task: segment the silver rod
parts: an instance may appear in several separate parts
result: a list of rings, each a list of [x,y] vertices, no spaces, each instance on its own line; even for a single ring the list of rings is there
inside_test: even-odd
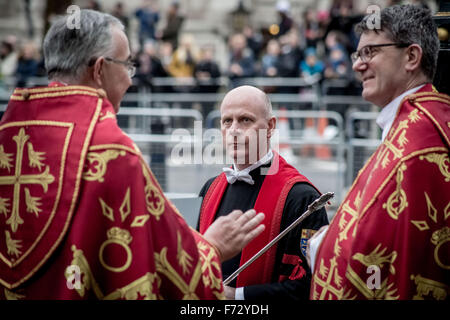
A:
[[[275,244],[277,242],[311,214],[322,208],[330,199],[334,197],[334,192],[327,192],[313,202],[309,205],[307,210],[289,226],[278,235],[257,253],[245,263],[240,267],[223,282],[224,285],[228,285],[232,281],[246,268]]]

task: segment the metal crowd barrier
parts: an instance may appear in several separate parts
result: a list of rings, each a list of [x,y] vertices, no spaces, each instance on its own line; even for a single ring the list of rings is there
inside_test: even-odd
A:
[[[344,186],[353,181],[355,174],[367,157],[366,151],[373,151],[380,142],[372,133],[377,130],[366,124],[361,128],[361,122],[373,123],[377,113],[362,112],[342,114],[333,111],[333,105],[343,105],[346,109],[367,110],[370,105],[359,96],[322,96],[320,92],[314,89],[299,91],[298,93],[284,94],[273,93],[269,95],[277,117],[282,115],[278,109],[287,109],[284,113],[290,128],[288,138],[280,136],[280,143],[289,145],[294,152],[299,170],[313,168],[313,173],[305,172],[306,177],[314,176],[326,182],[320,171],[325,171],[327,176],[332,176],[332,183],[323,184],[327,188],[332,186],[339,199]],[[159,155],[171,153],[169,147],[177,143],[171,135],[174,129],[185,128],[191,133],[195,130],[194,121],[204,121],[203,128],[219,128],[220,113],[217,109],[226,93],[157,93],[146,90],[135,90],[138,92],[128,92],[123,99],[121,108],[117,116],[119,124],[141,148],[148,161],[152,163],[152,170],[156,161],[161,159],[152,158],[152,152],[156,150]],[[172,189],[168,183],[169,192],[197,192],[202,183],[209,177],[220,172],[221,166],[209,166],[214,169],[204,171],[206,166],[198,165],[191,169],[200,177],[174,178],[177,183],[187,183],[191,189]],[[260,86],[271,85],[290,86],[309,85],[310,89],[319,84],[314,82],[306,83],[304,79],[248,78],[246,83]],[[335,128],[336,135],[327,139],[317,135],[306,135],[312,132],[305,122],[313,119],[315,123],[326,117],[329,126]],[[327,146],[332,150],[333,160],[321,160],[311,156],[302,156],[301,151],[310,148],[317,148],[317,146]],[[0,96],[3,102],[0,106],[0,115],[5,109],[11,93],[6,86]],[[170,171],[176,167],[175,174],[185,174],[187,170],[173,166],[169,160]],[[207,103],[215,107],[207,113],[198,106]],[[45,85],[44,79],[31,79],[33,84]],[[158,81],[165,79],[161,84],[167,84],[177,79],[161,77]],[[369,136],[360,132],[372,132]],[[196,143],[195,136],[190,143]],[[348,124],[344,131],[344,123]],[[223,86],[226,81],[221,79]],[[316,127],[313,131],[318,132]]]
[[[143,108],[121,107],[117,115],[118,123],[127,133],[142,134],[148,134],[152,133],[152,127],[157,123],[162,126],[159,131],[163,134],[169,132],[171,128],[176,127],[177,123],[174,123],[173,119],[176,118],[177,120],[181,119],[188,120],[179,123],[179,127],[182,127],[186,122],[192,123],[195,121],[203,121],[202,113],[197,110],[190,109],[170,108]],[[194,128],[193,125],[188,127]]]
[[[348,137],[347,146],[348,150],[346,186],[351,186],[359,171],[381,142],[379,131],[375,121],[379,114],[378,112],[354,112],[349,115],[346,125],[346,129]]]
[[[337,112],[322,111],[273,110],[277,117],[279,125],[278,137],[278,143],[273,142],[273,147],[277,150],[293,165],[314,182],[319,189],[324,190],[330,188],[335,191],[339,201],[343,196],[344,179],[346,167],[345,156],[345,144],[344,123],[342,118]],[[190,163],[194,166],[178,166],[170,159],[174,146],[182,144],[190,151],[194,150],[200,142],[200,148],[204,151],[206,147],[205,142],[209,140],[203,137],[203,130],[200,135],[196,134],[187,136],[182,139],[171,134],[156,134],[134,133],[129,135],[138,145],[146,158],[151,164],[152,170],[154,167],[151,162],[152,146],[156,143],[165,144],[167,162],[172,173],[177,171],[186,178],[176,179],[167,178],[178,185],[173,188],[168,184],[170,192],[187,192],[198,191],[207,179],[218,174],[226,163],[209,164],[205,163]],[[307,123],[325,120],[331,126],[335,127],[335,136],[325,137],[317,133],[317,127],[309,127]],[[314,154],[302,155],[303,151],[311,149],[313,153],[316,148],[328,148],[331,157],[324,159],[316,158]],[[207,115],[207,122],[214,123],[220,116],[217,110]],[[186,182],[189,189],[176,188]],[[214,141],[221,148],[221,138]],[[191,171],[196,176],[189,176]],[[154,172],[159,181],[158,173]],[[286,125],[290,126],[286,132]],[[136,109],[137,114],[141,109]]]

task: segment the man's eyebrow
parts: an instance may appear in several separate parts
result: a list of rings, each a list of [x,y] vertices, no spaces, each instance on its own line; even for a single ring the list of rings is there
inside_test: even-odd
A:
[[[252,118],[256,117],[252,114],[247,112],[242,112],[244,113],[239,114],[239,117],[246,117]]]

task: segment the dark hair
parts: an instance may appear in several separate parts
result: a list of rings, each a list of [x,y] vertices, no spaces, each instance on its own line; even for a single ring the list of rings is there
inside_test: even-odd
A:
[[[361,22],[355,26],[356,32],[360,34],[372,31],[377,32],[384,31],[393,42],[412,44],[418,44],[422,49],[423,54],[421,64],[421,69],[430,81],[434,78],[439,50],[439,41],[437,33],[437,28],[432,18],[430,10],[416,5],[397,5],[385,8],[380,13],[380,29],[373,29],[371,22],[374,16],[370,15],[365,16]]]

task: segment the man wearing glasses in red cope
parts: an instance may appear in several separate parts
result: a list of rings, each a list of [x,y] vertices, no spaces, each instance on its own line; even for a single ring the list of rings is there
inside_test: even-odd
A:
[[[450,290],[450,184],[449,161],[450,126],[450,97],[437,92],[431,84],[436,68],[439,45],[436,28],[429,11],[416,6],[406,5],[385,8],[381,12],[380,29],[370,28],[369,15],[356,27],[361,36],[357,52],[352,55],[354,71],[358,73],[363,83],[363,98],[382,108],[376,123],[382,128],[382,143],[361,170],[327,230],[321,232],[310,240],[310,253],[314,271],[312,279],[311,299],[448,299]]]
[[[66,16],[58,19],[49,30],[43,44],[45,63],[51,82],[48,87],[15,90],[0,123],[0,299],[211,299],[224,298],[220,264],[240,252],[245,245],[263,231],[263,214],[250,210],[245,213],[237,210],[210,226],[203,236],[189,228],[179,212],[165,196],[137,147],[117,125],[116,115],[123,97],[131,82],[135,69],[130,60],[129,44],[120,21],[110,15],[90,10],[80,10],[79,28],[68,28]]]

